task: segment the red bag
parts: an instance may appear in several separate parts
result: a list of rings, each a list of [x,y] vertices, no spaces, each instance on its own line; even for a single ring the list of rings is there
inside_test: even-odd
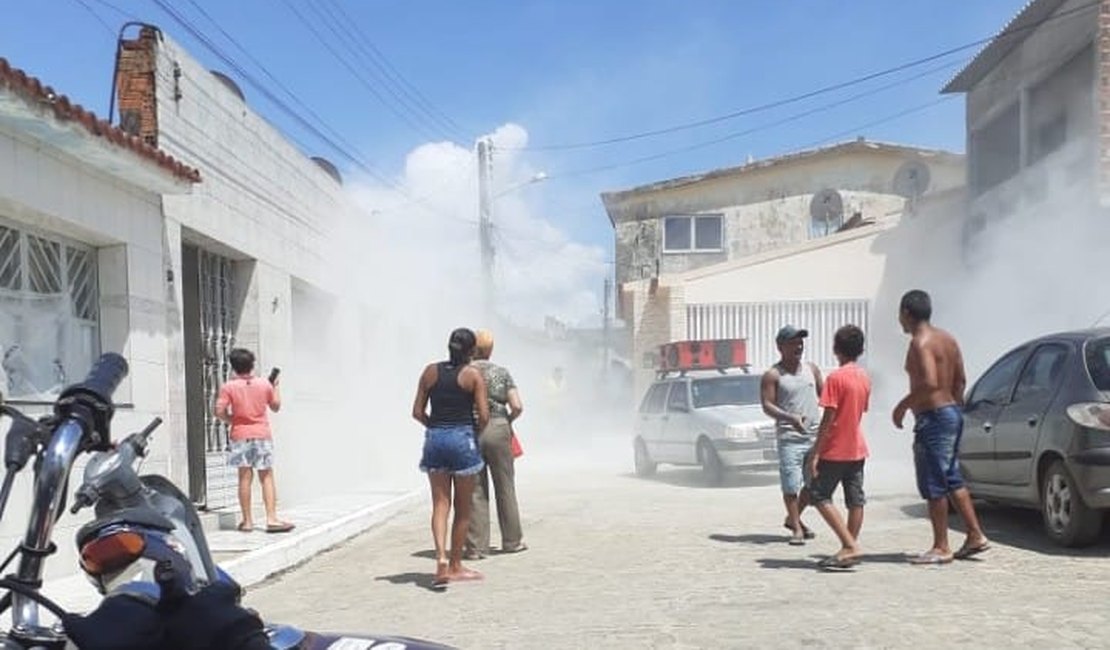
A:
[[[511,434],[511,446],[512,454],[514,458],[519,458],[523,453],[523,449],[514,430]]]

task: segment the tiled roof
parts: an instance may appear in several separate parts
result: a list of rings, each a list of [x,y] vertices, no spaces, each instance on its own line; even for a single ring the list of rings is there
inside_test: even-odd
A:
[[[24,98],[29,104],[50,106],[58,120],[80,123],[91,135],[105,139],[114,145],[129,150],[168,171],[178,178],[192,182],[200,182],[199,170],[188,166],[161,150],[99,118],[93,113],[70,101],[66,96],[56,94],[54,90],[20,69],[12,67],[6,59],[0,57],[0,88],[6,88]]]

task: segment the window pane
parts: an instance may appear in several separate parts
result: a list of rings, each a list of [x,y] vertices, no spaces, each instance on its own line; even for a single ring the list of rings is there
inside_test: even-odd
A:
[[[720,250],[722,247],[722,219],[718,216],[711,216],[709,217],[697,217],[695,221],[695,248],[701,250]]]
[[[42,294],[57,294],[62,292],[60,247],[58,243],[28,234],[27,238],[28,252],[28,267],[29,283],[31,291]]]
[[[664,250],[672,251],[685,250],[690,250],[692,246],[691,227],[691,217],[666,217],[664,227]]]
[[[667,404],[668,410],[685,410],[687,406],[686,384],[682,382],[678,382],[673,384],[669,395]]]
[[[22,289],[21,257],[21,241],[18,231],[0,225],[0,288],[18,291]]]
[[[989,401],[995,404],[1003,404],[1008,401],[1018,372],[1028,350],[1022,349],[1005,357],[989,370],[979,381],[974,390],[970,402]]]
[[[1046,345],[1038,349],[1026,366],[1018,383],[1014,398],[1014,402],[1026,399],[1048,399],[1062,380],[1068,353],[1067,347],[1059,345]]]
[[[1086,361],[1088,370],[1097,389],[1101,391],[1110,391],[1110,337],[1089,343],[1086,352]]]
[[[96,268],[91,251],[66,247],[66,276],[74,317],[85,320],[96,320],[97,314],[97,287]]]

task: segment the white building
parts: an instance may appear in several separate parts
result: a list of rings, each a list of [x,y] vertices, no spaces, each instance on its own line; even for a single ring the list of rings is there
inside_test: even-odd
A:
[[[167,290],[162,196],[188,195],[200,174],[161,151],[107,124],[0,58],[0,346],[3,350],[4,383],[0,391],[31,415],[47,413],[61,384],[81,380],[101,351],[119,351],[130,361],[130,375],[117,392],[116,432],[136,430],[155,416],[165,416],[170,385],[168,346],[171,331],[166,316],[174,300]],[[0,533],[0,542],[11,547],[21,538],[30,496],[30,467],[16,485]],[[75,571],[75,552],[70,539],[81,519],[65,516],[56,530],[59,558],[47,564],[52,575]],[[164,473],[172,467],[171,436],[166,430],[159,431],[145,470]]]
[[[963,157],[952,153],[859,140],[602,195],[615,230],[620,317],[628,324],[633,358],[638,365],[636,395],[640,395],[653,374],[659,345],[674,340],[748,338],[749,360],[755,368],[765,367],[777,359],[773,338],[779,326],[789,322],[811,330],[810,356],[825,368],[835,365],[830,342],[836,327],[851,322],[865,328],[884,280],[887,253],[874,244],[881,234],[894,226],[904,211],[925,214],[927,207],[963,184]]]

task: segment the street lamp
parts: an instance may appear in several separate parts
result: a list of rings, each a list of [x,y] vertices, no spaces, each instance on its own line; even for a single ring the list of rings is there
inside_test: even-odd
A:
[[[477,144],[479,171],[479,204],[480,212],[479,229],[483,278],[483,302],[485,318],[492,319],[494,314],[493,305],[493,270],[494,250],[492,236],[492,206],[495,200],[524,187],[547,179],[548,175],[543,172],[538,172],[525,181],[509,187],[491,196],[490,192],[491,156],[492,142],[487,139],[482,139]]]

